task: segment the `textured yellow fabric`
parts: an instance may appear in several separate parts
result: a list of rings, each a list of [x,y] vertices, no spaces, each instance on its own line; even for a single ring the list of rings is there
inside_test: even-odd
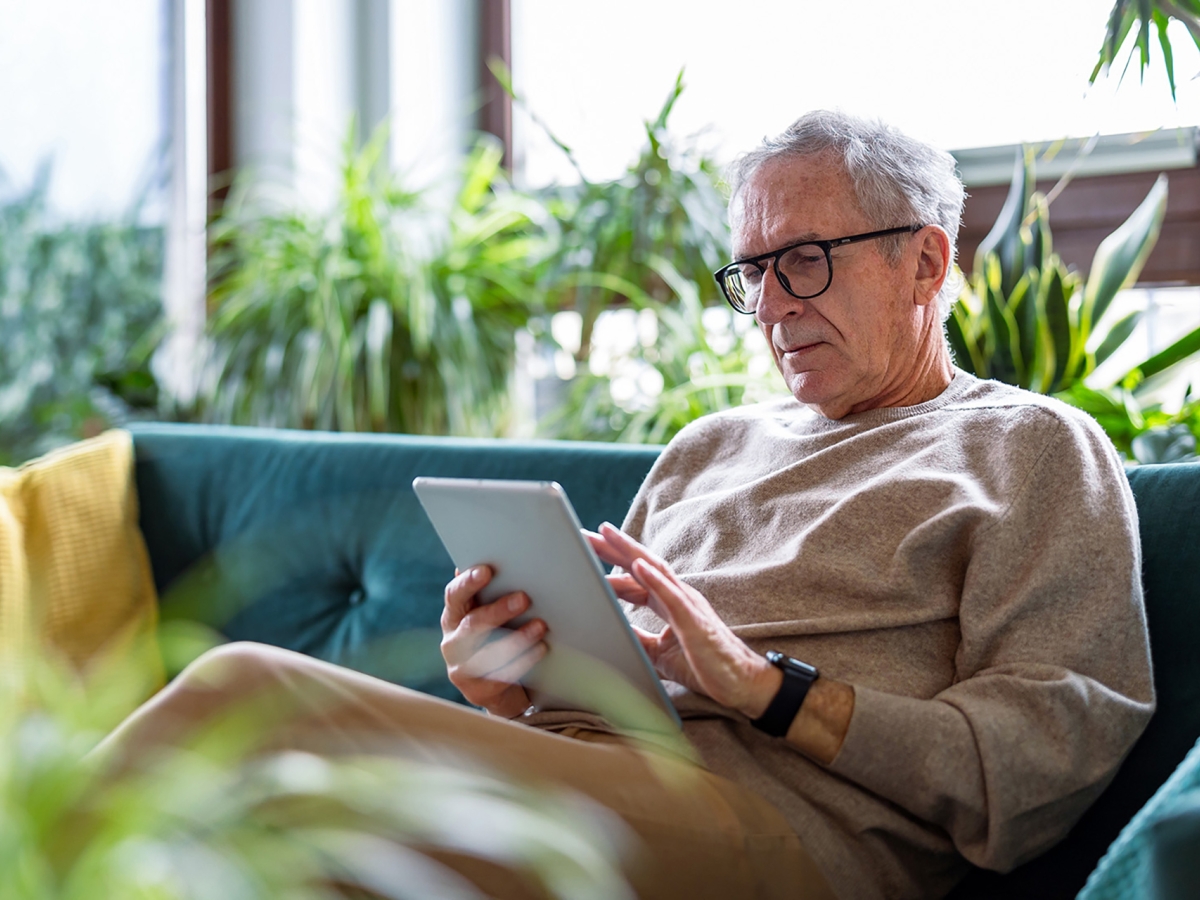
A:
[[[20,480],[15,470],[0,467],[0,651],[6,659],[23,646],[27,627],[25,616],[27,608],[28,582],[24,548],[22,521],[23,513],[19,495],[16,488]]]
[[[26,653],[49,650],[84,672],[104,661],[132,654],[161,686],[162,667],[153,638],[157,617],[157,600],[145,544],[139,529],[131,437],[125,432],[113,431],[55,452],[16,469],[0,468],[0,649],[9,660]]]

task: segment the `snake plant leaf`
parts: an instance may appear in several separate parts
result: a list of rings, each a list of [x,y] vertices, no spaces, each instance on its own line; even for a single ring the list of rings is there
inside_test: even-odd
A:
[[[1103,364],[1131,335],[1141,320],[1143,314],[1141,310],[1134,310],[1114,323],[1094,351],[1094,359],[1097,366]]]
[[[1019,350],[1016,339],[1017,325],[1002,295],[989,283],[986,288],[984,301],[992,338],[992,361],[990,376],[1011,384],[1018,384],[1021,367],[1019,360]],[[999,270],[999,263],[994,257],[990,260],[993,270]]]
[[[1029,208],[1023,221],[1022,240],[1025,249],[1024,260],[1025,272],[1034,269],[1039,271],[1045,269],[1052,251],[1052,239],[1049,223],[1049,204],[1045,195],[1036,191],[1031,194],[1028,202]],[[1032,169],[1028,181],[1033,182]]]
[[[1031,189],[1030,178],[1031,156],[1019,150],[1015,153],[1013,175],[1009,191],[1000,213],[992,228],[979,244],[975,256],[975,269],[977,273],[985,273],[989,254],[995,254],[999,261],[1001,276],[999,288],[1007,297],[1024,271],[1025,255],[1021,240],[1021,229]]]
[[[1043,317],[1037,303],[1039,275],[1038,268],[1029,268],[1018,283],[1009,299],[1009,310],[1017,327],[1014,335],[1019,357],[1021,386],[1028,388],[1032,382],[1034,369],[1042,368],[1042,361],[1038,359],[1041,342],[1040,334],[1043,329]]]
[[[1128,383],[1143,384],[1146,380],[1158,375],[1200,351],[1200,327],[1180,338],[1168,347],[1129,370],[1117,383]]]
[[[1069,282],[1065,281],[1061,263],[1054,257],[1055,264],[1047,277],[1043,279],[1043,306],[1047,331],[1052,347],[1054,363],[1047,391],[1053,393],[1063,388],[1068,369],[1074,337],[1074,329],[1069,312]]]
[[[1157,240],[1166,211],[1168,182],[1165,174],[1160,174],[1147,196],[1119,228],[1101,242],[1095,254],[1084,291],[1082,315],[1082,327],[1086,336],[1101,319],[1118,291],[1134,283]]]

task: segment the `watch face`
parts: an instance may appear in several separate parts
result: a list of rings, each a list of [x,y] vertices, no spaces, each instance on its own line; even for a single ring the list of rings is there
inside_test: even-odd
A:
[[[769,662],[780,668],[794,671],[811,679],[818,677],[818,670],[811,665],[787,656],[780,651],[768,651],[765,655]]]

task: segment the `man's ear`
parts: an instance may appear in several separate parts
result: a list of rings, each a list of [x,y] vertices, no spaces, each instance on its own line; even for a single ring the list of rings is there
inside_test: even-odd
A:
[[[916,270],[914,301],[919,307],[934,302],[949,273],[951,264],[949,236],[941,227],[936,225],[928,225],[917,234],[919,245]]]

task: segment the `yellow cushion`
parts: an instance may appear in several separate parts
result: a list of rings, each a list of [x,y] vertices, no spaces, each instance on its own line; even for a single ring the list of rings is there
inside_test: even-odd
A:
[[[7,660],[47,651],[67,661],[82,674],[122,658],[135,664],[155,687],[162,684],[162,666],[153,637],[157,622],[157,599],[145,544],[139,529],[131,436],[127,432],[113,431],[55,452],[16,469],[0,467],[0,650]]]

